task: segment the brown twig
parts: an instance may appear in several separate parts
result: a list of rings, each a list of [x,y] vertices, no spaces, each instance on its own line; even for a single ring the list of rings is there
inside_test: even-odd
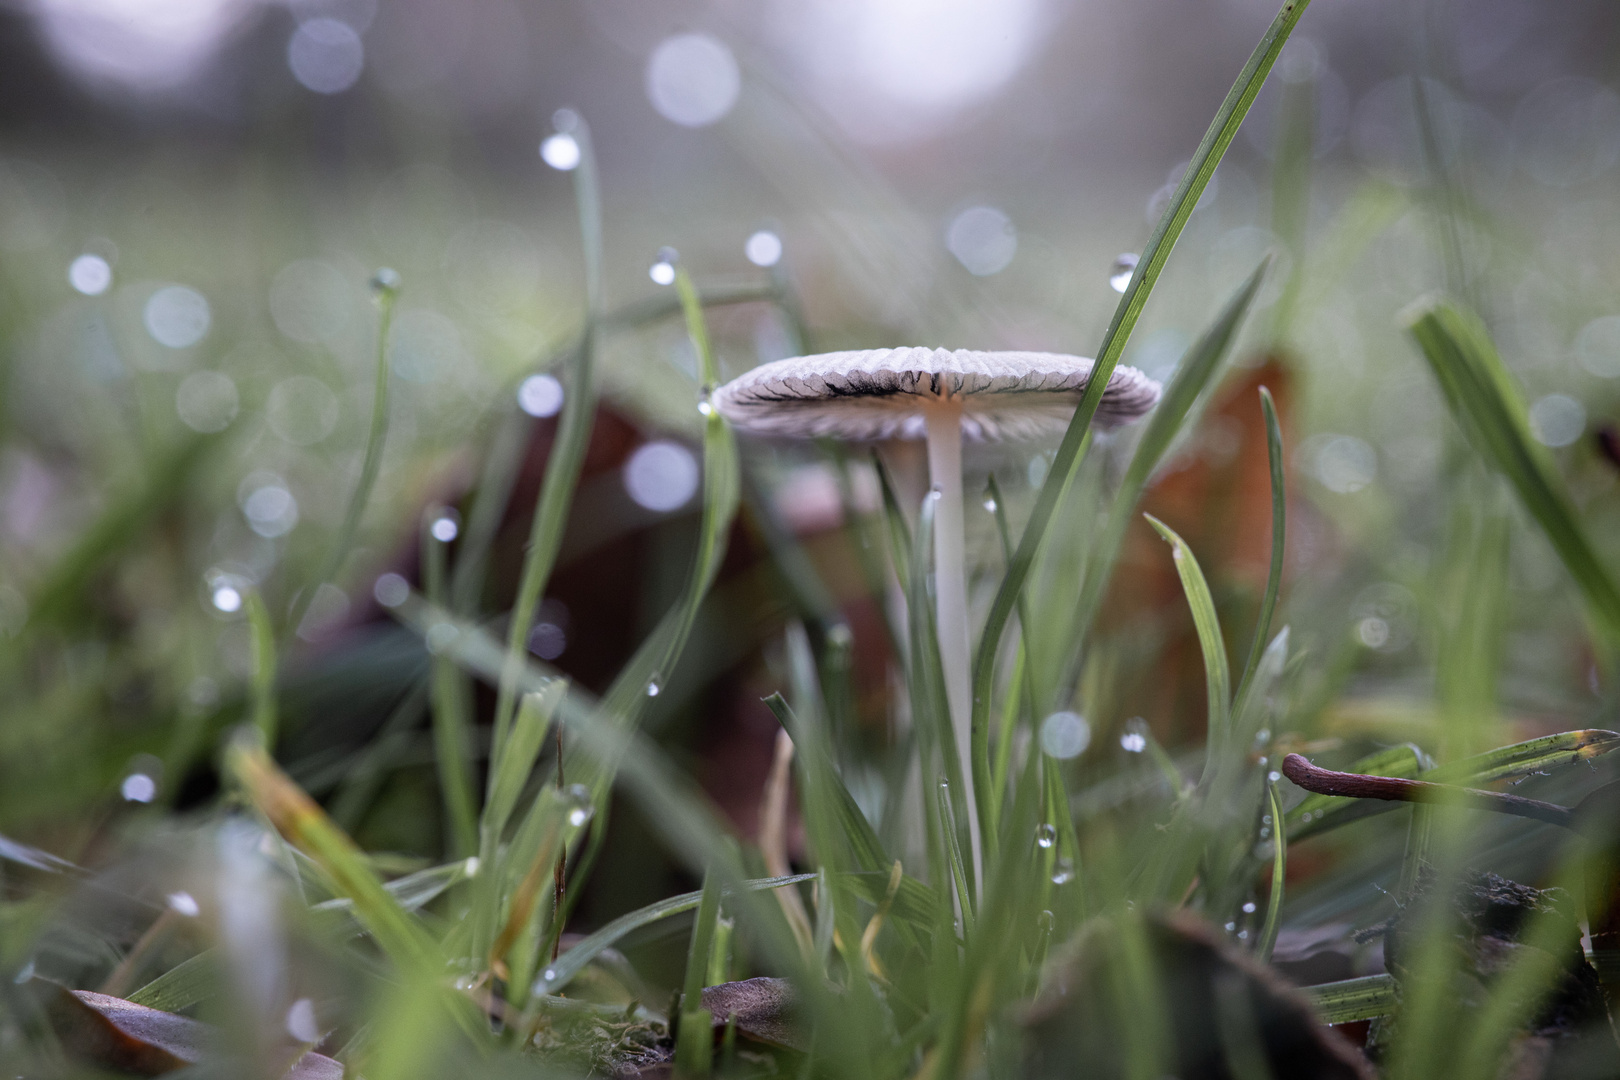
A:
[[[1570,829],[1576,829],[1573,812],[1564,806],[1492,791],[1413,780],[1333,771],[1314,766],[1300,754],[1288,754],[1284,759],[1281,770],[1288,779],[1305,790],[1323,795],[1454,806],[1503,813],[1544,822]]]

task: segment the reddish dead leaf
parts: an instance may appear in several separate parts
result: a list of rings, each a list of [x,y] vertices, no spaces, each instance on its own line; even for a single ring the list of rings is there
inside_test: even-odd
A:
[[[49,1007],[52,1023],[65,1048],[75,1056],[100,1066],[144,1076],[158,1076],[198,1063],[221,1043],[219,1030],[205,1023],[102,994],[56,987],[51,995]],[[285,1080],[343,1080],[343,1066],[335,1060],[313,1052],[303,1053],[284,1075]],[[288,1058],[299,1051],[294,1047],[287,1047]]]

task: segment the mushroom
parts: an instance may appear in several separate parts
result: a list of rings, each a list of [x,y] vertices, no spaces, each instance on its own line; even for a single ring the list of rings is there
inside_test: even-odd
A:
[[[962,764],[966,805],[975,807],[970,740],[971,647],[967,608],[961,454],[962,442],[1031,441],[1063,433],[1090,379],[1095,361],[1081,357],[1037,352],[993,352],[912,347],[838,352],[791,358],[761,365],[716,390],[711,401],[738,428],[769,435],[850,440],[926,439],[931,487],[937,495],[935,542],[937,626],[950,715]],[[1114,427],[1142,416],[1159,400],[1161,385],[1131,367],[1116,367],[1094,418],[1099,427]],[[969,813],[973,865],[982,867],[981,842],[976,811]]]

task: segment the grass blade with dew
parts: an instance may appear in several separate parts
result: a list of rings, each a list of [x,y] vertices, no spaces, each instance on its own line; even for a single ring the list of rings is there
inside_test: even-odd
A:
[[[972,728],[977,752],[988,770],[988,723],[996,659],[1002,637],[1068,477],[1072,472],[1106,386],[1177,241],[1288,38],[1309,4],[1309,0],[1287,0],[1260,40],[1223,101],[1182,176],[1141,257],[1098,350],[1092,377],[1062,440],[993,603],[981,637],[974,666]]]
[[[277,671],[276,638],[269,611],[257,590],[248,590],[245,600],[252,661],[250,680],[250,718],[265,747],[275,746],[277,730],[277,705],[275,697],[275,683]]]
[[[502,414],[482,456],[485,464],[477,484],[450,585],[451,606],[460,614],[470,614],[475,610],[488,564],[488,556],[529,443],[534,421],[515,405],[516,389],[512,388],[502,409]],[[634,330],[682,312],[679,298],[661,294],[606,313],[596,321],[603,335],[620,330]],[[774,298],[775,292],[767,286],[705,288],[699,292],[703,308],[753,303]],[[574,368],[576,353],[585,346],[583,333],[562,346],[540,355],[525,368],[528,373]]]
[[[1259,391],[1266,426],[1272,509],[1270,562],[1268,576],[1249,656],[1234,699],[1234,711],[1241,713],[1245,706],[1250,687],[1261,661],[1279,594],[1284,562],[1286,527],[1286,493],[1282,438],[1274,401],[1268,388],[1262,386]]]
[[[703,417],[703,488],[698,543],[682,595],[617,676],[604,698],[605,710],[620,723],[635,726],[650,699],[661,693],[684,649],[700,608],[721,566],[740,499],[740,473],[735,439],[727,422],[707,402],[708,391],[718,383],[718,367],[695,286],[684,267],[677,266],[675,285],[682,301],[688,332],[699,358],[700,386],[698,408]],[[585,762],[580,781],[590,789],[600,811],[612,776],[611,764],[598,760]],[[593,832],[593,846],[602,833]]]
[[[602,298],[602,221],[596,163],[589,127],[579,118],[570,132],[579,148],[579,163],[573,173],[583,257],[586,301],[583,337],[564,376],[565,396],[556,438],[552,445],[532,520],[516,597],[509,616],[506,665],[498,686],[492,746],[497,749],[506,741],[516,705],[517,687],[531,624],[557,557],[593,425],[597,402],[595,367]]]
[[[1325,1024],[1343,1024],[1372,1019],[1394,1013],[1398,1003],[1394,979],[1389,974],[1378,974],[1305,987],[1300,990]]]
[[[450,852],[463,858],[478,853],[477,818],[473,792],[472,709],[465,677],[451,662],[435,655],[430,662],[431,714],[436,764]],[[446,605],[446,543],[435,536],[431,512],[423,524],[421,541],[424,585],[429,601]]]
[[[284,636],[296,633],[320,588],[337,577],[349,553],[381,468],[389,421],[390,368],[388,346],[394,313],[400,288],[400,278],[394,271],[384,268],[374,274],[371,285],[379,310],[371,417],[359,476],[352,492],[342,521],[319,571],[298,596],[282,631]]]
[[[1061,686],[1072,687],[1077,681],[1082,660],[1079,648],[1090,631],[1109,582],[1109,576],[1138,502],[1152,477],[1206,389],[1217,380],[1271,261],[1262,261],[1185,354],[1148,421],[1111,504],[1104,533],[1077,606],[1071,656]]]
[[[609,709],[610,701],[592,702],[584,692],[572,687],[560,703],[556,716],[573,739],[578,754],[605,770],[610,766],[615,785],[639,808],[652,831],[688,868],[714,867],[724,871],[722,881],[730,889],[747,880],[718,812],[686,775],[677,770],[655,745]],[[437,625],[449,625],[455,633],[443,635],[443,653],[491,684],[501,676],[506,654],[499,642],[478,626],[412,597],[395,609],[396,615],[420,634]],[[770,960],[788,971],[798,970],[799,954],[790,932],[774,904],[753,904],[745,896],[733,902],[748,915],[751,931]],[[536,661],[525,660],[520,672],[518,688],[540,690],[552,684],[556,676]]]
[[[988,830],[995,834],[999,829],[999,818],[1005,796],[1011,759],[1012,736],[1020,718],[1017,713],[1024,713],[1033,734],[1037,707],[1035,687],[1028,652],[1028,637],[1031,627],[1024,598],[1020,593],[1016,607],[1022,636],[1015,662],[1016,684],[1009,690],[1009,706],[1003,711],[996,749],[990,773],[991,792],[987,805],[990,811]],[[1014,555],[1006,516],[1005,503],[993,472],[987,482],[988,505],[995,522],[1004,560],[1009,563]]]
[[[1610,651],[1620,647],[1620,588],[1595,553],[1579,521],[1574,504],[1550,454],[1532,437],[1522,392],[1498,354],[1483,323],[1470,312],[1440,297],[1418,302],[1405,316],[1406,326],[1427,359],[1452,412],[1474,450],[1509,481],[1524,506],[1554,548],[1586,600],[1600,637]]]
[[[1267,806],[1269,811],[1273,856],[1269,895],[1265,916],[1256,941],[1255,954],[1263,962],[1269,962],[1280,930],[1282,905],[1286,879],[1286,853],[1288,837],[1283,824],[1283,812],[1277,784],[1267,781]]]

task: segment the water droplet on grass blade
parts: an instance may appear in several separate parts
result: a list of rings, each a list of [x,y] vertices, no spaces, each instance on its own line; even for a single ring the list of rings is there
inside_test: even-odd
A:
[[[680,257],[674,248],[665,247],[660,249],[653,264],[649,269],[649,276],[654,283],[664,287],[674,283],[676,276],[675,265]]]
[[[783,253],[783,245],[779,235],[769,230],[759,230],[752,234],[745,243],[745,255],[750,262],[759,267],[771,267],[779,262]]]
[[[1036,828],[1036,844],[1043,849],[1051,849],[1056,842],[1057,834],[1055,827],[1049,823],[1043,823]]]
[[[656,678],[648,682],[646,689],[646,695],[649,697],[657,697],[661,691],[660,685]]]
[[[150,776],[141,772],[136,772],[126,776],[121,785],[121,795],[126,801],[142,803],[150,803],[155,797],[157,789],[156,781]]]
[[[582,151],[576,139],[571,134],[560,132],[547,137],[541,144],[539,151],[541,157],[548,166],[560,171],[571,171],[578,167],[582,158]]]
[[[1075,874],[1072,862],[1066,859],[1059,859],[1051,879],[1054,885],[1065,885],[1074,879]]]
[[[200,913],[200,906],[192,895],[184,891],[178,891],[167,895],[168,908],[185,917],[197,917]]]
[[[569,825],[576,828],[584,826],[593,816],[594,808],[590,790],[583,785],[576,784],[569,787],[564,798],[568,807],[567,816]]]
[[[1109,284],[1116,292],[1124,293],[1129,286],[1138,265],[1139,258],[1137,254],[1127,252],[1119,255],[1111,265],[1109,273]]]
[[[560,411],[564,401],[564,390],[560,381],[550,374],[540,373],[528,377],[520,385],[517,396],[520,408],[531,417],[543,418],[555,415]]]
[[[370,281],[370,287],[376,295],[392,297],[397,294],[402,286],[402,279],[398,272],[390,268],[384,267],[376,270]]]
[[[74,289],[84,295],[93,296],[103,294],[112,282],[112,272],[109,263],[99,255],[91,254],[83,254],[74,259],[69,268],[68,275],[69,282]]]
[[[429,528],[430,535],[436,540],[442,543],[448,543],[456,539],[459,533],[459,516],[452,510],[447,510],[432,522]]]

